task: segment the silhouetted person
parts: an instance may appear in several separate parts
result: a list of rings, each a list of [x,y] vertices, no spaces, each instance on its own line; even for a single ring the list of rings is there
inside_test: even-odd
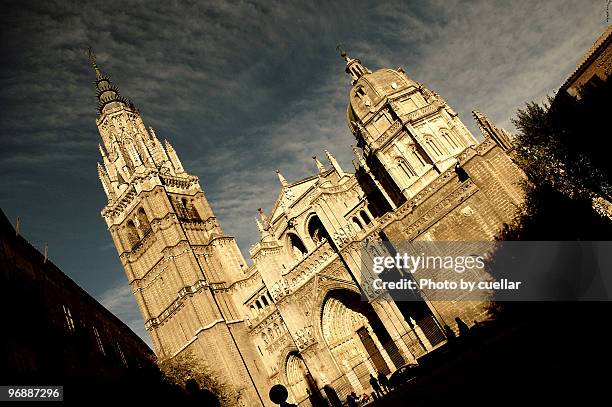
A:
[[[455,320],[459,331],[459,335],[461,336],[465,336],[469,335],[470,331],[470,330],[467,324],[458,317],[456,317]]]
[[[320,407],[327,406],[327,404],[320,393],[316,392],[317,391],[313,392],[309,389],[306,389],[307,395],[308,398],[312,407]]]
[[[327,384],[323,387],[324,392],[327,397],[327,400],[332,407],[342,407],[342,403],[337,393],[331,385]],[[322,403],[323,407],[328,405],[326,401],[322,399]]]
[[[382,389],[385,393],[388,393],[390,390],[390,385],[389,381],[387,377],[384,373],[380,372],[377,378],[380,385]]]
[[[357,401],[356,400],[353,395],[353,393],[352,393],[348,395],[347,396],[347,406],[350,407],[358,407]]]
[[[370,379],[369,381],[373,389],[377,396],[378,397],[382,397],[382,392],[379,384],[377,379],[371,374],[370,375]]]
[[[463,182],[470,178],[467,172],[457,163],[454,169],[458,177],[459,182]]]
[[[276,384],[271,388],[269,392],[269,396],[270,400],[276,404],[280,405],[282,407],[298,407],[294,404],[286,402],[288,396],[288,392],[285,386],[280,384]]]

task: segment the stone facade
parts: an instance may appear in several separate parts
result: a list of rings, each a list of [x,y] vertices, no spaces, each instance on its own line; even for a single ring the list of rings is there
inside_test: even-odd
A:
[[[124,99],[98,67],[92,55],[99,101],[98,126],[103,142],[100,148],[104,163],[97,168],[109,201],[102,211],[159,358],[170,358],[190,348],[236,390],[238,405],[271,405],[266,396],[271,384],[285,383],[294,402],[307,406],[310,398],[327,395],[334,391],[343,399],[347,393],[369,391],[369,373],[391,372],[405,363],[414,363],[419,357],[447,341],[443,328],[458,316],[467,321],[486,319],[486,302],[429,301],[424,291],[418,301],[395,302],[384,292],[371,302],[361,301],[367,282],[363,274],[364,248],[381,241],[450,240],[491,240],[505,222],[510,222],[523,198],[518,182],[525,177],[507,155],[512,146],[511,135],[493,125],[483,114],[473,112],[485,140],[479,144],[443,98],[407,76],[403,70],[382,69],[372,73],[358,61],[343,54],[352,81],[346,122],[356,139],[354,171],[345,171],[328,151],[326,165],[314,157],[315,175],[290,183],[278,171],[280,194],[269,214],[259,213],[257,223],[262,238],[249,250],[253,263],[248,267],[233,238],[224,234],[195,176],[187,173],[169,142],[163,147],[152,129],[147,129],[134,105]]]

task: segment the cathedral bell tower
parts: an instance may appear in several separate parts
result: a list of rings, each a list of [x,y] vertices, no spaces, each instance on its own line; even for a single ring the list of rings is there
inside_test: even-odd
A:
[[[175,150],[167,141],[162,145],[152,128],[147,129],[138,111],[133,104],[121,95],[118,89],[97,65],[94,54],[90,51],[90,61],[95,72],[98,107],[97,125],[102,141],[99,147],[103,163],[98,165],[98,174],[108,200],[101,212],[115,245],[133,294],[140,309],[157,356],[161,359],[170,358],[189,350],[231,387],[239,401],[246,405],[263,405],[251,372],[261,362],[247,339],[244,323],[230,294],[230,285],[243,278],[245,262],[233,238],[224,234],[202,190],[197,177],[186,172]]]
[[[441,173],[456,165],[458,155],[467,148],[478,143],[458,117],[456,113],[439,95],[407,76],[403,69],[381,69],[373,72],[363,66],[359,59],[350,58],[346,53],[342,52],[342,56],[346,63],[346,71],[351,77],[352,87],[349,94],[349,102],[347,112],[347,124],[357,140],[357,146],[362,148],[365,154],[365,158],[373,174],[397,206],[414,196]]]

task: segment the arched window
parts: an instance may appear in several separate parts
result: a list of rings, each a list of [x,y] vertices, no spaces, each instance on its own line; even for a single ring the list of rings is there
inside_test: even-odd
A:
[[[193,203],[185,198],[183,198],[182,201],[183,206],[187,215],[188,219],[193,220],[201,220],[201,219]]]
[[[137,217],[139,225],[140,231],[141,231],[143,236],[145,236],[151,231],[151,227],[146,214],[144,210],[145,209],[141,207],[137,212]]]
[[[370,218],[364,210],[361,210],[360,213],[361,218],[362,218],[365,223],[365,224],[369,225],[371,223],[371,219]]]
[[[308,223],[308,233],[311,238],[315,244],[319,244],[323,239],[329,240],[329,235],[318,217],[319,216],[312,216]]]
[[[422,157],[420,153],[415,146],[414,148],[413,146],[412,153],[412,154],[416,161],[415,162],[420,164],[421,168],[425,166],[425,162]]]
[[[355,95],[360,99],[364,97],[365,95],[365,91],[363,87],[358,87],[355,92]]]
[[[453,138],[447,131],[443,131],[442,134],[443,139],[446,141],[450,148],[457,148],[458,146],[458,145]]]
[[[101,338],[98,331],[94,325],[93,329],[94,335],[99,349],[102,354],[105,355],[105,352],[103,344],[101,340]]]
[[[430,149],[432,151],[438,156],[442,156],[442,152],[441,151],[433,139],[427,139],[426,142]]]
[[[135,223],[131,220],[129,220],[126,224],[126,237],[131,250],[139,241],[140,240]]]
[[[305,246],[299,237],[293,233],[288,233],[288,240],[289,244],[290,252],[295,258],[301,258],[308,252]]]
[[[353,216],[352,221],[355,225],[357,227],[357,231],[358,230],[364,229],[363,228],[360,222],[356,216]]]
[[[175,211],[180,219],[185,220],[193,220],[197,221],[201,220],[201,219],[195,207],[191,201],[184,197],[183,198],[175,197],[170,201],[172,201]]]
[[[70,308],[65,305],[62,305],[67,328],[70,333],[74,333],[75,329],[74,321],[71,313]]]
[[[267,298],[264,296],[262,296],[261,299],[263,303],[264,306],[268,306],[269,304]]]
[[[417,176],[417,174],[409,163],[407,163],[405,159],[401,157],[396,158],[396,163],[399,169],[401,169],[404,174],[409,178],[411,178]]]

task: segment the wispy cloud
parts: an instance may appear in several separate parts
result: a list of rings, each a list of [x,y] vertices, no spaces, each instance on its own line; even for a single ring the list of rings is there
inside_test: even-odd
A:
[[[387,1],[383,2],[353,1],[325,2],[281,1],[260,2],[238,1],[131,3],[117,0],[97,1],[7,1],[1,2],[0,23],[2,27],[0,75],[0,175],[3,188],[0,204],[12,218],[19,214],[34,241],[49,241],[56,262],[89,291],[108,293],[108,298],[124,298],[119,291],[116,253],[103,249],[111,242],[98,212],[105,202],[94,166],[99,157],[92,69],[87,65],[84,49],[91,44],[96,49],[99,65],[140,109],[146,124],[155,128],[159,137],[170,139],[188,170],[201,177],[203,187],[224,230],[236,236],[245,256],[258,235],[253,219],[259,206],[269,210],[280,189],[274,170],[279,167],[290,181],[314,172],[311,156],[330,149],[349,170],[353,139],[344,120],[350,83],[334,47],[339,43],[371,69],[402,66],[410,76],[440,93],[474,131],[469,112],[477,108],[508,129],[515,110],[529,100],[542,100],[555,90],[605,27],[605,2],[600,0],[486,1],[439,0],[428,2]],[[137,319],[127,312],[124,317],[132,323]],[[126,302],[117,312],[130,309]],[[87,260],[74,254],[88,253]]]
[[[118,282],[112,287],[103,292],[99,297],[101,304],[119,318],[152,348],[151,340],[144,327],[144,323],[130,288],[124,279]]]

